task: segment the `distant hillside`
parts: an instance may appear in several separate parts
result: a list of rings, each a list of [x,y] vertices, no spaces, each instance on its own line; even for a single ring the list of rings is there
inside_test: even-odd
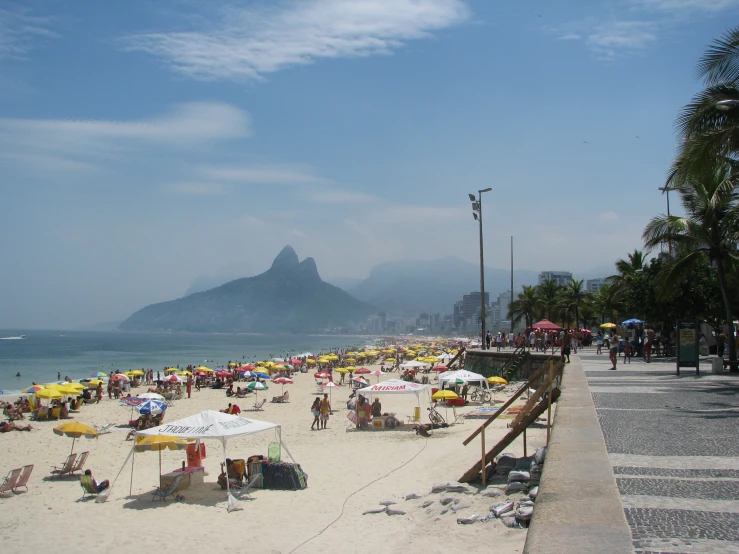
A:
[[[361,321],[376,311],[373,307],[355,298],[346,292],[321,280],[313,257],[300,262],[291,246],[286,246],[276,258],[269,270],[257,276],[238,279],[209,290],[189,295],[179,299],[147,306],[132,315],[121,324],[120,329],[143,331],[164,330],[198,332],[317,332]]]
[[[392,312],[425,312],[446,314],[452,312],[454,303],[470,292],[479,290],[480,277],[479,265],[461,260],[455,257],[448,257],[443,259],[428,261],[398,261],[382,263],[373,268],[368,278],[349,290],[355,297]],[[489,294],[491,301],[495,301],[498,294],[510,288],[510,270],[485,267],[485,289]],[[524,285],[535,285],[538,280],[538,273],[530,270],[514,270],[514,286],[517,292]]]

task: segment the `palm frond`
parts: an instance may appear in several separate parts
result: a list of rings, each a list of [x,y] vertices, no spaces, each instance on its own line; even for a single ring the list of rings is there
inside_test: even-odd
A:
[[[698,77],[703,78],[709,84],[713,84],[723,82],[733,82],[739,80],[739,26],[728,31],[721,37],[715,40],[698,62],[697,71]]]

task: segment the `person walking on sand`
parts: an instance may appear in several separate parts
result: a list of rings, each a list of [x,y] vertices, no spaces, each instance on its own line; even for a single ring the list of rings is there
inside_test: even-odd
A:
[[[188,399],[190,399],[192,390],[193,378],[191,374],[187,379],[186,388],[187,395]]]
[[[603,335],[601,331],[598,331],[596,338],[596,345],[597,343],[596,354],[599,354],[598,355],[602,354],[602,349],[604,341],[604,339]]]
[[[329,403],[328,394],[324,394],[324,398],[320,401],[320,405],[319,409],[320,413],[320,421],[321,429],[325,429],[328,421],[331,410],[330,401]]]
[[[316,397],[311,407],[311,412],[314,418],[313,422],[311,426],[311,430],[320,430],[320,407],[321,401],[319,397]]]
[[[612,366],[609,370],[616,370],[618,353],[619,337],[615,330],[613,330],[610,337],[610,341],[609,356]]]

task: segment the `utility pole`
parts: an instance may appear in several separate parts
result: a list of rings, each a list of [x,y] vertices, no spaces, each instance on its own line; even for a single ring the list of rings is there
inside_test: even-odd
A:
[[[473,215],[474,219],[478,221],[479,225],[479,245],[480,267],[480,308],[481,330],[481,349],[486,349],[486,312],[484,286],[484,265],[483,242],[482,207],[481,199],[482,193],[491,191],[492,188],[478,190],[478,196],[476,199],[473,193],[468,195],[472,203]]]
[[[511,265],[510,280],[511,284],[510,293],[509,312],[510,310],[510,306],[514,300],[513,293],[514,284],[513,265],[513,236],[511,236]],[[511,318],[510,333],[513,333],[513,323]],[[508,314],[505,315],[508,317]]]

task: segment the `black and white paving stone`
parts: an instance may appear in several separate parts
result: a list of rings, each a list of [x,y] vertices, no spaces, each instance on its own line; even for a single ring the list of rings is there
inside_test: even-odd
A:
[[[683,368],[680,377],[675,376],[674,360],[655,360],[650,364],[635,358],[631,364],[623,364],[620,357],[617,371],[612,371],[606,354],[598,356],[593,348],[580,351],[580,358],[588,380],[632,536],[635,551],[639,554],[664,553],[739,553],[739,442],[736,437],[739,420],[739,377],[709,374],[710,364],[703,365],[701,376],[696,377],[694,369]]]

